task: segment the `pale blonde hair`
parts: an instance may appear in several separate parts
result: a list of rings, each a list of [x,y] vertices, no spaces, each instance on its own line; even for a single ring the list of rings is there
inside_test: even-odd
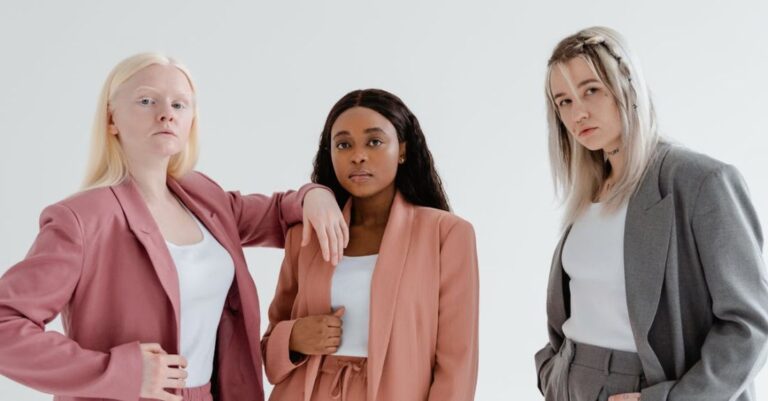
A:
[[[110,133],[109,128],[112,110],[111,104],[118,89],[122,84],[143,68],[156,64],[165,65],[172,65],[185,74],[194,95],[196,90],[190,74],[186,67],[174,59],[158,53],[140,53],[125,59],[115,66],[106,79],[99,97],[92,133],[89,159],[83,184],[83,189],[87,189],[115,185],[123,181],[129,174],[126,158],[121,145],[117,136]],[[198,118],[197,103],[195,100],[193,109],[194,115],[186,147],[181,152],[172,156],[169,162],[167,171],[170,176],[177,178],[182,176],[193,169],[198,159]]]
[[[550,77],[554,68],[576,57],[583,58],[611,93],[618,107],[622,126],[621,137],[626,166],[605,201],[610,208],[616,208],[631,197],[642,179],[659,140],[655,113],[651,97],[639,64],[630,50],[625,40],[618,32],[606,27],[592,27],[580,31],[562,40],[555,48],[548,62],[546,83],[549,154],[555,188],[565,203],[564,225],[570,225],[596,197],[611,169],[602,150],[591,151],[578,143],[568,132],[559,115],[550,86]]]

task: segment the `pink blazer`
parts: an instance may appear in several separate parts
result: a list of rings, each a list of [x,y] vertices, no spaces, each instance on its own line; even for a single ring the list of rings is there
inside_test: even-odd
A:
[[[137,401],[143,372],[139,343],[157,342],[169,353],[179,353],[179,285],[174,265],[163,238],[134,182],[128,179],[119,185],[85,191],[48,207],[41,214],[39,234],[25,259],[9,269],[0,280],[0,374],[43,392],[55,394],[55,400],[66,401],[102,399]],[[215,399],[224,401],[263,400],[261,355],[259,346],[260,316],[256,288],[248,271],[241,247],[254,245],[283,247],[288,224],[301,222],[301,201],[306,191],[317,186],[307,185],[298,192],[276,193],[273,197],[226,192],[203,174],[194,172],[177,181],[169,177],[168,186],[232,256],[235,268],[235,280],[229,292],[219,325],[216,366],[213,379]],[[66,335],[45,330],[45,325],[61,312]]]
[[[395,197],[380,248],[371,286],[370,320],[367,371],[367,401],[460,401],[472,400],[475,392],[478,361],[478,271],[474,231],[469,223],[448,212],[410,204],[398,193]],[[322,356],[312,356],[297,364],[292,363],[289,357],[289,339],[294,322],[299,317],[331,313],[331,283],[334,267],[323,260],[316,240],[303,249],[300,245],[301,227],[295,226],[288,231],[285,255],[275,296],[269,311],[270,326],[262,340],[267,379],[275,385],[270,400],[309,400],[321,362]],[[343,211],[348,220],[351,207],[349,202]]]

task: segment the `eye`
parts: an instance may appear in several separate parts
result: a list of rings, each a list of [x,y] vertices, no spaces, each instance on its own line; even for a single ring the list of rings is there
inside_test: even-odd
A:
[[[173,102],[171,106],[175,109],[180,110],[184,109],[187,107],[186,104],[179,102]]]
[[[339,150],[343,150],[349,148],[349,144],[346,142],[338,142],[335,146],[335,148]]]
[[[377,138],[376,138],[369,140],[369,145],[375,147],[381,146],[384,142]]]
[[[139,99],[138,103],[142,105],[152,105],[156,103],[154,99],[146,97],[144,97]]]
[[[588,96],[597,93],[600,89],[596,87],[589,87],[585,92],[585,96]]]
[[[567,98],[563,98],[557,104],[559,108],[565,107],[571,103],[571,100]]]

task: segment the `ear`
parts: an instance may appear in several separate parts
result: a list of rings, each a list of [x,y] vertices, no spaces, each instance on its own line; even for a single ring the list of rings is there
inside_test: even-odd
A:
[[[119,132],[114,122],[113,115],[112,111],[111,113],[111,108],[108,104],[108,117],[107,115],[108,123],[108,133],[112,135],[117,135],[120,133]]]
[[[399,143],[399,163],[402,164],[405,162],[406,158],[406,141],[405,143],[404,141]]]

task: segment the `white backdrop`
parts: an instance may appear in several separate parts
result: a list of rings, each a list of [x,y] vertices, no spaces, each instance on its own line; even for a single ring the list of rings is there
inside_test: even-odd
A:
[[[543,78],[546,59],[559,38],[596,23],[623,31],[639,56],[654,93],[663,132],[671,139],[737,166],[748,183],[764,227],[768,227],[768,194],[765,115],[768,110],[768,2],[759,0],[725,3],[649,1],[413,2],[309,1],[203,4],[187,1],[3,1],[0,13],[0,274],[24,256],[37,232],[37,219],[42,208],[76,191],[82,179],[97,94],[110,68],[123,58],[140,51],[157,50],[178,57],[188,65],[199,88],[202,153],[198,168],[229,189],[265,193],[297,187],[307,181],[320,130],[332,103],[353,88],[380,87],[399,94],[420,119],[455,212],[473,223],[477,231],[481,278],[481,350],[477,400],[539,400],[532,354],[545,343],[545,291],[550,257],[558,237],[560,209],[553,195],[546,152]],[[260,294],[264,316],[272,296],[282,255],[279,250],[249,249],[246,254]],[[0,377],[0,399],[19,401],[47,400],[51,397]],[[768,368],[757,377],[760,400],[768,396]],[[50,328],[61,329],[57,320]]]

